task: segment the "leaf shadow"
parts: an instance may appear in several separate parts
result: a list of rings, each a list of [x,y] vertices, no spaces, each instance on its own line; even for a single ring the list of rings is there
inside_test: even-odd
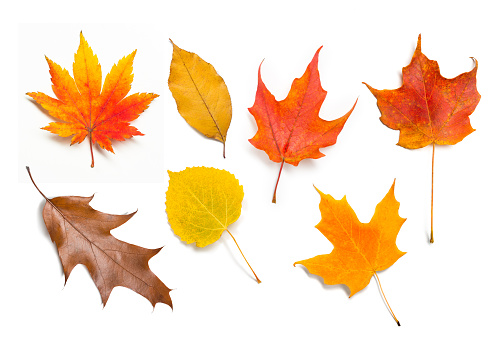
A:
[[[47,117],[47,119],[53,122],[57,122],[64,123],[64,121],[59,120],[48,113],[50,112],[45,109],[33,99],[29,98],[28,100],[41,112]],[[102,149],[97,143],[93,145],[93,153],[108,161],[114,153],[109,152]],[[62,137],[56,134],[47,135],[49,140],[63,144],[70,145],[71,137]],[[113,146],[116,150],[120,150],[122,145],[126,143],[129,144],[135,144],[131,142],[137,142],[132,137],[123,141],[116,140],[112,140]],[[86,137],[85,142],[88,142],[89,137]],[[74,145],[80,145],[80,143]]]
[[[316,163],[318,159],[307,158],[299,162],[299,166],[300,166],[302,162],[302,170],[309,171],[309,173],[312,173],[316,171],[319,167],[316,166]],[[326,157],[326,155],[321,158]],[[331,147],[327,147],[325,148],[329,148]]]
[[[179,244],[183,245],[191,250],[195,253],[200,254],[206,254],[210,251],[216,250],[219,246],[224,245],[230,257],[237,266],[247,275],[254,281],[256,281],[253,275],[249,270],[245,268],[241,262],[239,262],[235,255],[235,252],[231,251],[235,249],[233,249],[229,246],[228,239],[220,237],[217,241],[208,245],[203,248],[197,247],[196,243],[187,244],[183,241],[174,233],[173,229],[171,229],[172,234],[178,239]],[[234,229],[237,229],[237,223],[233,223],[234,225]],[[169,220],[166,216],[167,223],[170,227]],[[239,255],[239,252],[236,248],[236,250]],[[224,235],[225,231],[221,233]]]
[[[277,163],[270,160],[266,152],[262,150],[255,148],[252,144],[248,142],[247,147],[247,152],[246,150],[247,155],[252,154],[254,159],[256,156],[256,158],[262,160],[263,163],[271,162],[275,164],[277,164]],[[253,127],[253,134],[247,140],[252,138],[253,137],[254,137],[258,130],[257,124],[253,116],[251,114],[247,117],[248,125],[249,127]]]
[[[379,294],[383,303],[387,310],[390,315],[394,318],[396,318],[395,317],[390,307],[389,306],[387,301],[384,295],[380,290],[379,293]],[[373,277],[373,278],[375,281],[377,288],[380,289],[379,281],[378,280],[376,276]],[[397,325],[400,326],[400,324]]]
[[[427,220],[425,220],[425,225],[423,225],[426,229],[424,230],[425,240],[428,245],[431,244],[430,238],[431,234],[429,228],[428,230],[428,225],[431,223],[427,223]]]
[[[336,143],[332,145],[320,148],[320,152],[325,155],[317,159],[309,158],[305,158],[300,161],[298,166],[302,165],[303,167],[302,169],[308,170],[312,172],[317,170],[316,161],[321,158],[326,158],[331,149],[335,147]],[[248,146],[250,147],[247,152],[255,155],[264,162],[271,162],[275,164],[279,164],[281,162],[274,162],[270,160],[266,152],[262,150],[253,147],[250,143]],[[254,132],[250,139],[255,136],[258,131],[258,127],[256,122],[253,116],[249,114],[248,119],[249,126],[254,128]],[[293,166],[285,162],[285,167],[288,165]],[[336,119],[335,117],[330,120]]]
[[[46,228],[44,220],[42,215],[38,216],[37,217],[38,226],[44,237],[46,237],[52,243],[51,237],[50,236]],[[38,209],[37,213],[42,213],[46,203],[45,201],[41,201],[38,207]]]
[[[195,242],[190,244],[188,244],[185,242],[184,242],[177,236],[178,239],[180,243],[182,243],[186,246],[191,249],[196,253],[207,253],[208,251],[212,251],[218,248],[216,247],[221,244],[220,239],[213,243],[206,246],[202,248],[197,246]]]
[[[428,245],[432,244],[430,240],[431,238],[431,225],[435,230],[435,207],[430,203],[427,207],[433,206],[433,214],[430,214],[430,216],[423,216],[423,223],[425,238],[428,244]],[[435,159],[435,163],[439,158],[439,154],[443,154],[444,152],[449,150],[453,148],[453,145],[444,145],[436,144],[435,146],[436,154]],[[434,188],[434,184],[439,182],[438,175],[439,171],[435,174],[438,176],[431,180],[433,183],[432,187]],[[428,145],[430,157],[433,150],[430,143],[430,145]],[[438,161],[434,167],[434,173],[438,168]],[[433,199],[430,201],[434,201],[436,194],[433,194]],[[433,215],[433,224],[431,221],[431,215]],[[429,192],[432,190],[430,189],[427,191]],[[423,151],[418,153],[424,153]],[[442,161],[441,157],[439,161]],[[416,149],[419,150],[421,149]]]
[[[343,290],[346,294],[349,299],[350,293],[349,289],[345,284],[328,285],[324,283],[324,279],[320,276],[313,274],[309,273],[309,272],[305,266],[301,265],[297,266],[294,267],[300,267],[305,273],[309,278],[317,280],[325,290],[329,291],[340,290],[338,289]]]
[[[34,100],[30,98],[31,99],[27,99],[42,113],[46,116],[48,120],[55,122],[63,122],[54,117],[52,117],[46,109],[45,109],[39,104]],[[53,141],[58,142],[61,144],[69,144],[69,138],[67,137],[61,137],[55,134],[51,134],[47,137]]]
[[[240,253],[239,252],[237,248],[232,249],[229,245],[228,240],[223,240],[223,244],[226,248],[233,261],[242,271],[245,274],[252,280],[256,282],[255,278],[249,269],[244,268],[243,263],[242,263],[236,259],[236,253]],[[235,252],[230,250],[235,250],[237,251]],[[247,262],[242,261],[245,263]]]
[[[38,224],[37,225],[42,233],[42,234],[51,244],[54,253],[57,257],[58,261],[61,261],[59,255],[59,253],[56,246],[52,240],[47,229],[42,215],[38,215],[37,220]],[[38,207],[37,213],[41,213],[42,214],[46,203],[45,201],[41,201]],[[61,275],[64,275],[63,267],[61,263],[58,263],[60,272]]]
[[[206,144],[205,141],[208,141],[214,143],[218,143],[221,147],[220,149],[224,150],[223,143],[214,138],[208,137],[193,127],[184,120],[185,124],[185,125],[189,126],[192,131],[196,132],[201,139],[202,143],[200,144]],[[227,133],[226,140],[226,144],[227,142],[228,134]]]
[[[49,118],[52,120],[55,119],[49,113],[49,111],[45,109],[38,103],[33,99],[31,98],[26,99],[33,104],[39,111],[43,113]]]
[[[195,253],[199,254],[203,253],[207,253],[207,251],[212,251],[215,249],[217,249],[217,245],[221,244],[220,239],[220,238],[215,242],[203,248],[197,247],[196,243],[187,244],[187,243],[181,240],[179,236],[175,234],[169,223],[169,219],[166,215],[166,223],[170,228],[172,235],[176,237],[178,241],[179,244],[184,246],[190,249]]]

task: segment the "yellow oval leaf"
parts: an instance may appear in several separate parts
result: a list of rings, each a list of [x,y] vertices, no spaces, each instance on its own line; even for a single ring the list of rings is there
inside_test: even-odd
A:
[[[195,242],[198,247],[204,247],[218,240],[223,232],[231,224],[239,218],[241,211],[241,205],[244,195],[243,188],[233,174],[225,170],[205,167],[191,167],[179,172],[168,172],[170,178],[168,190],[166,194],[166,210],[169,222],[175,234],[179,236],[181,240],[189,244]]]
[[[230,96],[226,84],[211,64],[207,63],[196,54],[181,49],[171,41],[173,45],[173,54],[170,69],[170,75],[168,81],[168,85],[177,104],[178,111],[188,124],[201,133],[206,136],[217,140],[223,142],[224,146],[224,158],[225,156],[225,144],[227,131],[229,127],[232,116],[232,110]]]

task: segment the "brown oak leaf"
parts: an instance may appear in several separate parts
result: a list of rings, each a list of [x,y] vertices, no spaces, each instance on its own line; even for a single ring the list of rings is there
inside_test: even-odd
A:
[[[100,293],[104,307],[114,287],[121,286],[129,288],[148,299],[155,308],[155,303],[164,303],[172,307],[172,302],[169,294],[171,290],[149,269],[148,261],[163,248],[148,249],[121,241],[112,236],[110,231],[128,221],[136,212],[125,215],[112,215],[95,210],[88,204],[94,197],[65,196],[49,199],[41,192],[35,184],[28,167],[26,168],[34,185],[46,200],[43,212],[43,218],[52,241],[56,244],[65,276],[65,284],[74,267],[79,264],[83,264],[88,269],[91,276]]]

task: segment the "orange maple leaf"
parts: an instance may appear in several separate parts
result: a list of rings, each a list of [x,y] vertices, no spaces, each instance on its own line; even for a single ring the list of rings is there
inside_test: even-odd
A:
[[[63,122],[53,122],[41,129],[49,131],[62,137],[73,136],[70,144],[80,143],[89,135],[89,139],[92,159],[91,167],[94,167],[93,143],[98,143],[100,147],[113,153],[111,139],[122,141],[137,135],[144,135],[136,128],[131,126],[129,122],[135,120],[149,105],[158,95],[151,93],[136,93],[125,97],[130,90],[133,79],[133,60],[136,54],[136,50],[115,64],[105,79],[102,90],[102,75],[100,62],[80,32],[80,44],[76,54],[73,66],[74,80],[67,71],[46,57],[49,67],[53,85],[52,87],[57,99],[40,92],[26,93],[30,96],[53,116]]]
[[[339,134],[356,105],[356,102],[348,113],[337,119],[330,121],[323,120],[319,116],[319,111],[327,93],[321,86],[318,68],[318,57],[321,47],[316,52],[302,77],[294,79],[290,91],[285,99],[278,102],[266,87],[261,78],[261,67],[259,67],[257,89],[255,103],[249,110],[256,120],[258,129],[254,137],[248,141],[257,149],[264,150],[272,161],[281,163],[280,170],[273,197],[273,203],[276,203],[276,191],[284,162],[297,166],[300,161],[306,158],[316,159],[325,156],[319,149],[335,144]]]
[[[319,206],[322,218],[316,227],[335,247],[330,254],[321,255],[293,263],[304,265],[310,273],[318,275],[324,279],[324,283],[329,285],[344,284],[350,288],[350,297],[366,287],[373,275],[381,285],[376,272],[387,269],[405,254],[396,247],[396,237],[406,219],[400,217],[398,213],[399,204],[394,195],[395,181],[389,191],[383,199],[376,207],[374,215],[369,223],[361,223],[344,196],[341,200],[335,200],[331,195],[325,194],[316,188],[321,197]],[[391,313],[399,325],[398,321],[390,308]]]
[[[475,109],[481,97],[476,88],[476,76],[478,64],[474,57],[475,67],[470,71],[449,80],[441,76],[438,64],[435,60],[429,60],[421,51],[421,35],[419,35],[416,49],[409,65],[403,68],[403,84],[400,88],[393,90],[377,90],[364,83],[376,98],[381,114],[380,120],[385,125],[400,132],[398,145],[410,149],[421,148],[430,144],[433,144],[432,170],[431,235],[430,242],[433,243],[433,172],[435,145],[454,145],[476,130],[471,127],[469,117]]]

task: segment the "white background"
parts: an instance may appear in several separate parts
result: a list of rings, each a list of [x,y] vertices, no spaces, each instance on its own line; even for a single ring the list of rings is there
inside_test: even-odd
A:
[[[494,341],[501,339],[501,273],[503,229],[501,222],[502,197],[501,135],[502,57],[500,13],[486,1],[437,1],[415,3],[402,1],[284,1],[255,1],[115,2],[25,1],[2,13],[2,182],[1,267],[0,297],[2,313],[0,336],[4,342],[42,341],[61,342],[147,341],[192,342],[206,340],[224,342],[387,341],[391,342]],[[88,142],[69,147],[69,141],[39,129],[52,120],[32,103],[25,93],[40,90],[52,95],[45,55],[66,68],[71,68],[81,29],[99,59],[105,75],[117,60],[137,48],[132,92],[154,92],[161,95],[133,124],[146,135],[115,145],[116,154],[96,153],[96,168],[91,169]],[[149,266],[172,291],[174,310],[161,303],[153,310],[148,301],[125,287],[115,288],[104,310],[97,290],[84,267],[76,266],[65,287],[59,257],[42,221],[43,199],[28,180],[24,165],[30,165],[35,179],[47,196],[96,194],[91,206],[100,211],[119,214],[139,210],[130,221],[112,232],[119,239],[149,248],[165,246]],[[375,98],[360,82],[364,81],[378,89],[400,87],[401,69],[409,63],[420,32],[425,56],[438,61],[444,77],[454,77],[473,68],[472,56],[480,62],[476,85],[483,98],[470,119],[476,131],[454,146],[436,148],[435,173],[435,244],[428,244],[430,215],[431,147],[410,151],[397,146],[398,133],[381,124]],[[345,195],[361,221],[367,222],[395,179],[401,217],[407,218],[398,236],[397,246],[408,253],[379,275],[387,297],[402,326],[398,328],[385,307],[375,280],[349,300],[346,286],[328,286],[293,262],[331,251],[331,244],[313,227],[320,221],[319,197],[312,184],[339,199]],[[300,77],[320,45],[320,82],[329,93],[321,109],[321,117],[332,120],[346,113],[358,96],[359,102],[334,146],[323,149],[326,158],[302,161],[298,167],[284,166],[276,206],[270,202],[279,167],[248,142],[257,128],[247,109],[254,104],[258,66],[264,58],[262,74],[265,83],[278,100],[285,98],[294,77]],[[219,241],[203,249],[185,245],[171,232],[164,209],[165,193],[169,182],[166,170],[178,171],[198,164],[227,169],[239,179],[245,192],[241,218],[230,228],[263,283],[257,285],[229,236],[224,234]],[[228,135],[226,160],[222,159],[222,144],[197,134],[179,115],[167,84],[172,49],[168,39],[213,64],[228,86],[233,104],[233,117]]]

